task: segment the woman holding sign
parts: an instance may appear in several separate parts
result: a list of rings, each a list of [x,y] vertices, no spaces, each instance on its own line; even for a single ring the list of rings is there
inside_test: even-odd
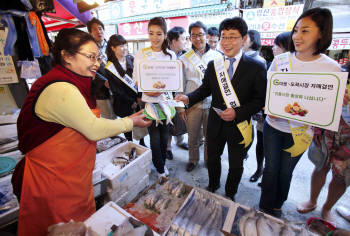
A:
[[[150,137],[150,142],[152,153],[152,161],[160,176],[168,176],[169,173],[165,165],[166,157],[168,134],[169,136],[169,124],[164,120],[160,122],[160,116],[166,115],[160,108],[160,103],[155,103],[151,101],[163,100],[170,98],[166,95],[171,95],[170,93],[152,92],[144,92],[142,95],[142,100],[149,103],[146,104],[147,114],[156,120],[148,129]],[[176,56],[175,53],[169,50],[166,38],[167,28],[165,20],[163,17],[155,17],[150,20],[148,26],[148,31],[149,39],[151,43],[151,47],[144,48],[137,52],[135,56],[135,65],[133,73],[133,77],[134,81],[140,84],[140,78],[138,72],[138,66],[142,61],[149,60],[176,60]],[[172,107],[171,111],[175,111]]]
[[[106,50],[108,61],[105,67],[105,76],[107,77],[109,86],[113,94],[113,110],[116,115],[120,117],[125,117],[130,115],[136,111],[140,111],[140,107],[137,101],[138,95],[138,91],[137,87],[135,83],[132,79],[133,67],[133,57],[127,55],[128,50],[126,41],[122,35],[112,35],[108,41],[107,45]],[[125,132],[124,134],[128,141],[132,141],[132,132]],[[140,144],[144,144],[143,137],[140,141]]]
[[[259,205],[260,209],[279,218],[282,213],[281,209],[283,204],[287,199],[293,172],[296,165],[311,142],[307,144],[298,141],[298,136],[294,138],[290,127],[298,127],[303,125],[297,122],[275,117],[267,116],[264,126],[264,133],[265,167],[262,182],[262,192]],[[340,72],[341,70],[338,63],[322,53],[330,46],[332,39],[332,29],[333,25],[332,14],[328,9],[314,8],[303,13],[299,18],[293,28],[290,43],[290,52],[284,53],[276,56],[270,67],[269,71],[308,72]],[[312,138],[312,131],[310,127],[302,135]],[[284,62],[281,58],[285,58]]]

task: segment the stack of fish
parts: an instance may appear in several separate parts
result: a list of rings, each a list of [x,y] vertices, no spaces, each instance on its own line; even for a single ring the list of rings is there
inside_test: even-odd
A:
[[[224,221],[223,217],[222,206],[216,199],[212,199],[207,197],[202,193],[198,191],[193,191],[195,192],[173,221],[171,226],[167,234],[169,236],[181,235],[182,236],[186,235],[191,236],[197,235],[220,236],[222,235],[220,231],[222,228]]]
[[[160,194],[156,192],[152,192],[154,193],[151,193],[145,198],[144,203],[145,208],[153,210],[157,212],[158,213],[160,213],[165,210],[168,206],[171,200],[168,198],[166,198]]]
[[[170,193],[171,194],[177,197],[181,197],[185,195],[186,191],[186,188],[184,184],[180,181],[176,179],[172,180],[169,180],[164,184],[163,189]]]
[[[159,109],[158,109],[156,104],[150,103],[146,103],[145,107],[146,113],[156,121],[156,126],[158,126],[158,124],[163,124],[160,117],[161,117]],[[165,103],[161,102],[157,104],[159,105],[158,106],[166,118],[166,124],[170,124],[169,123],[173,125],[173,123],[171,119],[171,110],[169,106]]]
[[[121,170],[123,168],[132,161],[137,158],[136,149],[135,147],[132,147],[130,152],[125,152],[123,156],[121,156],[113,157],[111,161],[115,166],[120,166]]]
[[[241,236],[263,236],[267,235],[272,236],[302,236],[308,236],[319,235],[313,233],[309,231],[304,227],[300,227],[291,223],[285,223],[281,224],[274,220],[266,217],[263,213],[257,212],[254,210],[250,210],[239,219],[239,225],[238,223],[239,231]]]

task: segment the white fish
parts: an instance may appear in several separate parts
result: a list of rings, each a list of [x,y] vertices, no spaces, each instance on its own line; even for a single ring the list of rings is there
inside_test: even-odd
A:
[[[280,233],[281,236],[291,236],[296,235],[295,231],[288,225],[284,225],[286,226],[282,227],[282,229]]]
[[[159,105],[159,106],[162,111],[166,117],[166,124],[170,124],[169,123],[173,125],[174,125],[171,119],[171,111],[169,107],[169,106],[164,103],[161,102],[157,104]]]
[[[258,218],[256,215],[255,217],[251,217],[247,219],[245,225],[244,230],[244,234],[242,235],[247,236],[258,236],[257,231],[256,223]]]
[[[251,217],[255,216],[256,212],[255,210],[251,210],[247,212],[239,219],[239,223],[238,223],[240,235],[244,235],[244,230],[247,219]]]
[[[154,118],[155,118],[156,122],[156,126],[158,126],[158,124],[163,124],[159,117],[160,117],[158,111],[157,107],[152,103],[146,103],[146,108],[147,114],[148,112],[150,116]]]
[[[269,220],[265,218],[263,214],[261,214],[258,219],[256,223],[256,225],[258,236],[273,235],[272,227],[268,224],[268,222]]]

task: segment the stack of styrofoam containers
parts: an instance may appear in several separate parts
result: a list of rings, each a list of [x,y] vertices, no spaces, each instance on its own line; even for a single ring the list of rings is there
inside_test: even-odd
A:
[[[84,222],[86,226],[91,228],[93,231],[102,236],[107,235],[111,232],[111,229],[112,225],[120,226],[126,219],[130,217],[137,219],[131,215],[126,211],[117,205],[113,202],[108,202],[101,208],[92,215]],[[155,236],[159,236],[159,234],[153,231],[153,235]],[[131,235],[129,234],[134,235],[133,233],[128,234]]]
[[[116,202],[118,205],[123,206],[132,200],[144,189],[149,185],[149,176],[151,169],[151,159],[152,157],[150,149],[140,145],[130,142],[124,142],[96,155],[96,161],[101,167],[103,176],[107,178],[109,183],[107,189],[109,200]],[[113,164],[112,163],[112,158],[124,155],[125,152],[130,152],[134,146],[136,149],[137,158],[121,169]]]

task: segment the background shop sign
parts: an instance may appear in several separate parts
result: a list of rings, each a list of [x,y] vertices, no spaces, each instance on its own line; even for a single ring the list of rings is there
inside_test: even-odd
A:
[[[350,34],[343,34],[345,35],[336,36],[338,35],[333,35],[332,43],[328,49],[329,50],[343,50],[350,49]]]
[[[268,38],[270,39],[261,39],[261,45],[264,46],[273,46],[274,42],[274,39]]]
[[[123,35],[124,37],[137,36],[143,36],[147,37],[148,31],[148,22],[150,21],[140,21],[138,22],[122,23],[117,25],[118,33],[119,34]],[[187,30],[188,23],[189,21],[187,17],[176,17],[172,18],[166,18],[167,28],[168,29],[170,29],[175,26],[179,26],[183,27]]]
[[[8,29],[6,26],[5,30],[0,30],[0,84],[18,83],[18,80],[13,61],[11,56],[5,56],[4,53],[4,49],[6,41]]]
[[[291,31],[297,19],[302,13],[304,5],[300,4],[301,5],[296,5],[281,7],[265,8],[251,9],[243,10],[243,18],[247,22],[249,30],[256,30],[260,32],[260,33],[265,32],[280,32]]]
[[[347,73],[343,72],[323,73],[298,73],[276,72],[269,72],[266,97],[266,110],[267,114],[310,125],[334,131],[338,130],[339,123],[342,110],[342,106],[346,83],[347,83]]]
[[[264,8],[273,7],[281,6],[285,6],[285,0],[264,0],[264,4],[263,6]]]
[[[182,1],[176,0],[125,0],[123,1],[114,2],[111,7],[106,8],[99,11],[99,16],[100,18],[104,17],[107,20],[112,19],[116,17],[121,18],[132,16],[141,15],[159,12],[175,10],[186,8],[191,8],[191,0],[180,0]],[[101,11],[107,12],[107,14],[101,14]]]

